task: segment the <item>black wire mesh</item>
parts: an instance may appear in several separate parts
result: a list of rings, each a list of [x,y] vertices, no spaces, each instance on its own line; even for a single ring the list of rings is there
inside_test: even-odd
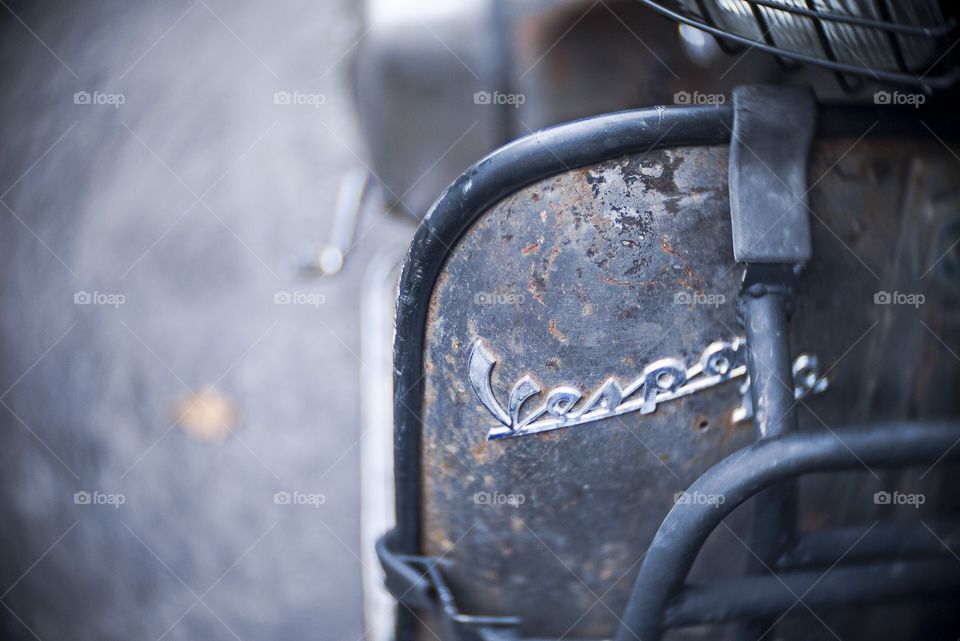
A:
[[[856,75],[882,82],[917,86],[927,89],[942,89],[953,85],[960,76],[960,69],[956,65],[956,21],[945,14],[936,0],[642,0],[645,4],[673,19],[713,34],[728,52],[732,47],[754,48],[774,54],[784,60],[817,65],[831,69],[842,76]]]

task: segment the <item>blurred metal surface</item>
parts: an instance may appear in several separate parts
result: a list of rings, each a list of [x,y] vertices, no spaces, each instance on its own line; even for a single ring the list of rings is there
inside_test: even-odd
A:
[[[421,218],[444,189],[473,162],[503,144],[547,126],[602,113],[675,102],[685,95],[728,92],[737,83],[770,80],[779,74],[770,57],[747,55],[747,63],[737,65],[722,57],[693,57],[674,23],[633,2],[616,1],[596,3],[585,0],[483,0],[412,3],[399,13],[388,1],[369,0],[366,4],[369,35],[358,48],[356,64],[356,96],[362,128],[374,167],[396,209]]]

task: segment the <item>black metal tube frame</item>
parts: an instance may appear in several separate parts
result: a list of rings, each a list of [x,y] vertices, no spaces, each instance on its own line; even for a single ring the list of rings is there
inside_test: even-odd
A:
[[[658,641],[668,623],[667,612],[672,599],[680,597],[681,603],[675,606],[672,621],[692,622],[691,605],[682,603],[684,582],[704,542],[726,516],[746,500],[771,485],[809,473],[855,469],[865,466],[905,466],[923,463],[960,460],[960,450],[952,447],[960,437],[960,423],[952,420],[933,423],[897,423],[870,426],[856,431],[798,433],[761,441],[728,457],[705,473],[689,488],[687,492],[725,497],[722,502],[708,505],[694,502],[676,504],[664,519],[644,558],[615,641]],[[765,580],[777,577],[750,577],[742,580],[741,586],[756,584],[758,592],[750,594],[741,587],[739,596],[720,599],[718,590],[688,594],[702,605],[709,595],[716,614],[724,606],[729,609],[728,618],[735,618],[744,614],[781,614],[780,605],[788,607],[797,601],[796,593],[791,601]],[[851,602],[862,591],[864,600],[874,600],[872,583],[866,579],[869,573],[828,593],[832,596],[845,589]],[[747,610],[742,600],[752,595],[757,610]],[[956,567],[948,567],[953,577],[960,575]],[[891,596],[902,596],[902,591],[891,588]]]
[[[933,518],[922,521],[881,521],[866,527],[848,527],[810,532],[798,536],[796,540],[775,564],[778,569],[798,569],[827,568],[841,562],[854,563],[884,559],[939,557],[960,546],[960,519]]]
[[[761,617],[775,621],[796,607],[798,612],[819,611],[924,598],[953,596],[960,591],[960,574],[953,558],[937,560],[913,560],[871,564],[855,567],[836,567],[825,573],[821,570],[791,572],[713,581],[704,585],[688,586],[669,603],[664,615],[664,627],[669,628],[709,623],[713,624]],[[659,637],[644,637],[652,641]]]

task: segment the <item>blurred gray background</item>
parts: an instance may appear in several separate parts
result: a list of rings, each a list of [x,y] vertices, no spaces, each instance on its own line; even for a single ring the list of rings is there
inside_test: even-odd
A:
[[[3,93],[0,165],[0,279],[3,302],[0,372],[2,547],[0,561],[0,623],[4,639],[362,639],[367,630],[361,611],[360,473],[361,389],[360,293],[365,265],[372,254],[402,246],[414,225],[371,211],[361,221],[352,255],[337,278],[298,279],[289,265],[329,234],[338,183],[349,170],[364,167],[349,83],[351,56],[363,34],[358,6],[351,2],[192,0],[144,3],[84,0],[58,3],[4,2],[2,8]],[[299,104],[276,104],[275,91],[318,97]]]

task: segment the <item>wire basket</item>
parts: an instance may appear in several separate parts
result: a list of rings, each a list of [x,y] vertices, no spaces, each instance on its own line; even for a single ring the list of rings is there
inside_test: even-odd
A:
[[[657,11],[675,20],[713,34],[728,51],[731,45],[770,52],[782,60],[816,65],[833,70],[842,77],[861,76],[880,82],[917,86],[928,90],[950,88],[960,77],[960,69],[956,65],[956,21],[945,14],[936,0],[639,0]]]

